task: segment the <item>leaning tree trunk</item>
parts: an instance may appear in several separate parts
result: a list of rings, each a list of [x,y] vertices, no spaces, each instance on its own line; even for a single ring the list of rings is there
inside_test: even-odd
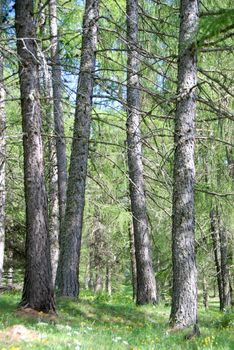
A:
[[[81,55],[80,70],[77,93],[77,97],[74,128],[68,184],[67,199],[67,203],[62,235],[61,248],[57,279],[59,292],[62,296],[75,297],[79,295],[79,268],[81,241],[83,217],[83,213],[85,202],[85,188],[87,171],[88,153],[88,148],[90,133],[93,84],[93,73],[95,66],[95,55],[98,31],[97,24],[99,13],[99,0],[86,0],[85,10],[83,22],[83,33]]]
[[[133,227],[134,233],[137,277],[136,304],[157,303],[156,287],[156,283],[152,263],[148,221],[147,216],[143,173],[142,150],[140,130],[140,113],[139,68],[138,47],[137,49],[138,39],[138,0],[127,0],[127,42],[128,48],[127,77],[127,102],[128,106],[127,113],[127,135],[128,157],[128,163],[129,171],[131,208],[133,219]]]
[[[62,110],[62,79],[60,59],[59,50],[59,44],[57,22],[57,6],[56,4],[57,0],[49,0],[50,20],[51,46],[52,76],[53,99],[54,119],[54,130],[56,137],[56,147],[57,159],[58,177],[59,199],[60,225],[60,237],[61,235],[62,223],[64,219],[65,214],[66,202],[67,180],[67,170],[66,147],[64,133],[63,108]]]
[[[5,232],[5,200],[6,196],[5,181],[5,160],[6,156],[5,131],[6,124],[5,109],[5,90],[3,80],[3,57],[0,52],[0,287],[2,283],[3,273],[4,254]],[[3,16],[2,13],[2,5],[0,5],[0,23],[2,23]]]
[[[26,266],[24,284],[21,306],[27,307],[46,312],[54,309],[50,255],[47,209],[47,203],[44,180],[43,151],[41,133],[41,114],[39,97],[39,85],[37,48],[35,24],[33,16],[33,0],[17,0],[15,5],[16,19],[17,50],[19,58],[19,69],[21,100],[24,154],[24,174],[26,209]]]
[[[197,319],[197,274],[195,260],[195,239],[194,235],[195,227],[194,200],[194,184],[195,176],[194,153],[194,144],[196,97],[197,74],[196,69],[196,35],[198,24],[198,0],[181,0],[180,9],[181,16],[179,42],[178,81],[178,93],[175,124],[175,133],[174,137],[175,147],[174,161],[173,211],[172,236],[173,287],[172,294],[172,306],[170,318],[171,325],[176,328],[184,328],[192,325],[196,325]]]

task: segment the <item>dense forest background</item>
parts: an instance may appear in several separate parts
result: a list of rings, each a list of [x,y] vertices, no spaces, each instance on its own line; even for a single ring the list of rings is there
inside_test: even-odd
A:
[[[63,244],[65,239],[59,231],[63,223],[67,233],[73,220],[61,205],[58,193],[58,163],[72,173],[74,141],[79,139],[79,128],[74,125],[74,115],[83,118],[79,111],[82,101],[80,90],[85,89],[84,79],[92,79],[92,106],[89,143],[86,139],[89,150],[79,270],[79,289],[91,289],[98,293],[105,292],[109,295],[119,291],[123,285],[133,286],[133,297],[136,297],[134,241],[129,183],[130,178],[126,124],[129,108],[128,88],[129,48],[125,1],[101,1],[99,6],[97,43],[92,42],[90,32],[84,45],[85,5],[83,1],[68,0],[46,1],[34,1],[33,14],[36,37],[36,63],[39,73],[39,97],[42,119],[41,132],[43,143],[46,194],[48,201],[49,225],[53,279],[58,258],[58,246]],[[231,306],[234,281],[234,217],[233,213],[234,179],[234,135],[233,44],[234,12],[232,0],[202,0],[200,4],[198,26],[194,48],[197,58],[195,151],[195,247],[198,276],[198,295],[205,307],[209,308],[209,297],[219,296],[221,310]],[[174,153],[174,127],[176,108],[181,97],[178,92],[178,54],[180,19],[180,5],[178,0],[140,0],[137,7],[138,19],[138,42],[134,47],[138,58],[138,112],[140,116],[140,137],[142,148],[143,171],[148,225],[151,243],[152,265],[156,276],[158,301],[162,300],[170,303],[172,292],[172,212]],[[22,88],[20,94],[19,67],[22,60],[16,38],[14,1],[1,0],[0,67],[0,103],[1,133],[0,137],[1,173],[0,257],[4,262],[4,271],[0,282],[3,286],[22,285],[25,263],[25,240],[26,234],[23,137],[21,112]],[[83,70],[81,58],[85,45],[95,51],[94,70],[90,69],[92,78]],[[56,113],[61,115],[64,123],[64,136],[55,119]],[[67,206],[72,208],[71,193],[75,194],[71,187]],[[69,247],[64,247],[63,259],[69,254]],[[57,32],[53,32],[53,19],[57,21]],[[53,4],[57,5],[57,13],[52,14]],[[57,280],[60,291],[66,287]],[[83,83],[77,89],[78,77]],[[90,51],[85,58],[92,60]],[[55,104],[61,97],[60,106]],[[73,167],[75,174],[80,170]],[[75,202],[83,202],[79,197]]]

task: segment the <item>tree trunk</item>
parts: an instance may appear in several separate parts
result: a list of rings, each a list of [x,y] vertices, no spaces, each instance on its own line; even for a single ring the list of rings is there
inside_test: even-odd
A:
[[[48,200],[49,212],[49,225],[50,247],[52,274],[53,287],[55,285],[55,281],[57,269],[59,253],[59,241],[60,219],[59,203],[58,190],[58,172],[57,165],[56,142],[53,136],[54,126],[53,113],[52,94],[51,77],[45,57],[44,56],[43,68],[45,103],[44,107],[45,109],[45,117],[44,119],[46,124],[45,128],[48,135],[47,149],[46,150],[48,164],[49,180],[48,188],[49,188]]]
[[[177,91],[178,95],[176,113],[174,142],[175,146],[174,163],[173,209],[172,236],[173,287],[172,294],[172,306],[170,318],[171,325],[176,328],[184,328],[192,325],[196,326],[197,318],[197,273],[195,261],[195,239],[194,235],[195,227],[194,200],[194,184],[195,176],[194,153],[194,141],[196,105],[196,87],[197,83],[196,60],[196,36],[198,25],[198,0],[181,0],[180,12],[181,16],[179,42],[178,81],[178,86]]]
[[[60,60],[59,49],[58,30],[57,25],[57,11],[56,0],[49,0],[50,18],[51,49],[52,73],[53,102],[54,116],[54,130],[56,137],[57,166],[58,170],[58,178],[59,200],[60,226],[60,234],[61,236],[62,223],[65,215],[66,203],[67,179],[67,170],[66,147],[64,135],[64,126],[62,104],[62,81]]]
[[[130,189],[131,207],[133,222],[137,275],[136,304],[157,303],[156,287],[156,283],[152,263],[148,221],[146,209],[146,203],[143,173],[142,150],[140,130],[140,114],[139,67],[139,61],[137,49],[138,39],[138,0],[127,0],[127,37],[128,51],[127,74],[127,103],[128,107],[127,112],[127,141],[128,151],[129,185]]]
[[[96,208],[96,211],[94,221],[94,226],[92,235],[93,243],[92,241],[93,259],[93,268],[95,273],[94,286],[94,291],[97,292],[101,291],[103,284],[102,274],[103,264],[103,253],[104,253],[102,249],[103,247],[103,232],[101,222],[100,222],[98,210]]]
[[[103,284],[101,272],[99,267],[97,267],[95,272],[95,276],[94,289],[95,293],[96,293],[100,292],[103,288]]]
[[[219,225],[220,249],[220,267],[221,271],[222,291],[222,303],[223,301],[222,310],[223,310],[231,306],[231,302],[230,289],[229,281],[228,260],[228,242],[227,233],[225,229],[221,223]]]
[[[5,90],[3,80],[4,75],[3,74],[3,57],[4,56],[0,55],[0,286],[2,285],[3,271],[4,257],[5,235],[5,200],[6,196],[5,181],[5,165],[6,154],[5,131],[6,124],[5,107]],[[2,13],[2,5],[0,5],[0,23],[2,23],[3,16]]]
[[[105,290],[108,295],[111,296],[112,292],[111,283],[111,268],[108,262],[106,265],[106,273],[105,286]]]
[[[233,181],[232,182],[232,187],[234,190],[234,153],[232,147],[228,147],[227,145],[226,150],[226,156],[228,164],[229,172],[229,174]],[[233,273],[233,269],[230,269],[229,272],[229,279],[230,297],[230,302],[232,306],[234,305],[233,294],[233,287],[232,287],[234,279]],[[234,253],[232,245],[229,253],[231,262],[231,265],[234,266]]]
[[[203,284],[202,282],[203,290],[203,304],[205,308],[205,310],[208,310],[209,306],[209,302],[208,287],[207,281],[205,277],[204,272],[203,273]]]
[[[216,274],[218,287],[219,297],[220,310],[224,310],[224,292],[223,277],[225,278],[222,273],[222,271],[224,268],[225,261],[224,260],[224,251],[222,252],[221,243],[220,232],[220,221],[219,214],[217,210],[212,209],[210,213],[211,227],[211,236],[213,244],[214,257],[216,270]],[[221,251],[222,253],[222,258],[221,257]],[[222,263],[222,268],[221,266]]]
[[[80,71],[77,93],[77,97],[74,128],[68,184],[66,213],[64,221],[61,245],[61,250],[58,273],[58,287],[61,295],[71,297],[77,297],[79,294],[79,269],[83,214],[85,202],[85,188],[87,171],[88,153],[88,148],[90,133],[93,84],[93,73],[95,66],[95,55],[97,40],[97,22],[99,14],[99,0],[86,0],[85,11],[83,23],[83,32]]]
[[[132,282],[133,300],[136,300],[137,284],[137,274],[136,263],[135,248],[134,237],[133,226],[132,221],[129,225],[129,236],[130,252],[131,270],[132,278]]]
[[[39,88],[38,65],[35,23],[33,16],[33,0],[17,0],[15,5],[16,17],[17,50],[20,61],[19,70],[22,114],[24,155],[24,174],[26,209],[26,266],[23,293],[20,305],[24,307],[30,307],[36,310],[47,312],[54,309],[54,304],[51,268],[48,224],[47,203],[44,179],[43,152],[41,133],[41,114],[39,96]]]
[[[13,287],[13,275],[14,271],[13,264],[13,250],[9,249],[8,254],[8,264],[9,268],[8,266],[7,282],[7,287],[8,285],[9,289],[12,289]]]
[[[211,235],[213,246],[214,257],[216,269],[216,275],[217,279],[218,291],[220,303],[220,308],[222,311],[223,307],[223,299],[222,286],[221,271],[220,262],[219,251],[220,253],[219,246],[219,237],[218,224],[216,214],[214,209],[212,209],[210,213],[211,227]]]
[[[50,158],[49,165],[50,169],[49,170],[49,211],[49,226],[50,246],[51,262],[53,287],[55,284],[58,262],[59,256],[59,241],[60,219],[59,209],[58,186],[58,181],[57,162],[56,164],[57,158],[55,150],[55,140],[51,139],[49,147]]]

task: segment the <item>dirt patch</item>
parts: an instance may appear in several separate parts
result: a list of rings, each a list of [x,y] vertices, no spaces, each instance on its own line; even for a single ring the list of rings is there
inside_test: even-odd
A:
[[[57,315],[54,313],[45,313],[40,311],[40,312],[30,308],[21,308],[16,311],[16,315],[22,317],[26,317],[36,319],[39,321],[42,320],[46,321],[46,320],[50,321],[54,321],[57,319]]]
[[[8,328],[4,331],[1,331],[0,334],[0,340],[3,341],[13,342],[24,341],[29,341],[40,340],[41,337],[39,333],[33,330],[27,329],[25,326],[21,325],[15,325],[13,326]]]

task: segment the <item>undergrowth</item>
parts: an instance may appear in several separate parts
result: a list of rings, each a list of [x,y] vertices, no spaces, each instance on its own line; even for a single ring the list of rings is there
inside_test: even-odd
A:
[[[234,313],[230,311],[224,314],[219,312],[217,303],[211,303],[208,312],[201,307],[199,311],[199,325],[202,336],[185,341],[186,331],[182,332],[171,333],[168,326],[170,307],[162,304],[158,306],[144,306],[138,307],[132,302],[130,294],[125,289],[121,292],[110,297],[104,294],[96,296],[87,291],[82,293],[79,301],[73,301],[66,299],[57,299],[57,317],[50,318],[43,314],[31,315],[21,315],[15,311],[20,298],[20,293],[9,293],[0,295],[0,331],[4,334],[12,325],[22,325],[38,333],[39,338],[31,341],[18,342],[0,340],[0,350],[49,349],[63,350],[67,349],[78,350],[171,350],[213,350],[217,349],[228,350],[234,350]]]

